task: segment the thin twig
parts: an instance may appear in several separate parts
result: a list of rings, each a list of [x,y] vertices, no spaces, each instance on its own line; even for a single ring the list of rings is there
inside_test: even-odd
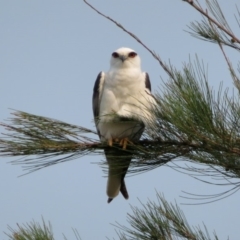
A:
[[[239,80],[237,76],[236,75],[231,63],[228,58],[223,48],[221,41],[217,39],[217,42],[220,48],[222,53],[229,68],[231,74],[234,80],[235,85],[239,88],[237,89],[240,89],[239,84],[240,81]],[[217,37],[218,34],[215,28],[210,20],[211,19],[208,19],[209,23],[210,26],[215,33]],[[208,14],[207,10],[206,13]]]
[[[158,61],[160,65],[169,76],[173,79],[174,79],[174,75],[172,74],[170,69],[169,69],[167,65],[164,64],[164,63],[158,55],[144,44],[136,35],[129,31],[119,23],[113,19],[111,17],[107,16],[98,10],[85,0],[83,0],[87,5],[100,15],[109,20],[115,24],[129,35],[133,38],[139,43],[149,52],[150,52],[153,57]]]
[[[221,50],[226,61],[229,68],[230,72],[234,79],[234,83],[235,83],[238,89],[240,89],[240,85],[239,84],[240,82],[237,76],[236,75],[231,63],[228,58],[225,52],[221,43],[219,42],[218,44]]]
[[[223,26],[216,21],[216,20],[209,16],[210,15],[206,12],[200,7],[196,4],[195,5],[194,0],[184,0],[182,1],[186,2],[194,8],[204,16],[210,21],[215,24],[215,25],[229,36],[231,37],[231,41],[234,42],[236,42],[240,44],[240,39],[238,38],[231,32]]]

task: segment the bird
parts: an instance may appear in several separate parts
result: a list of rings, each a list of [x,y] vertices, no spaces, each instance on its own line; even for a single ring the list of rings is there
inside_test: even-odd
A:
[[[151,84],[149,76],[147,72],[142,72],[141,67],[141,60],[138,54],[133,49],[122,47],[112,53],[110,61],[110,68],[108,72],[101,71],[97,77],[93,89],[92,104],[94,119],[97,131],[101,142],[106,142],[109,147],[104,149],[108,165],[108,177],[107,186],[108,204],[121,192],[124,198],[128,199],[129,197],[124,178],[128,170],[132,157],[132,153],[126,150],[128,144],[138,141],[141,137],[146,125],[153,121],[153,113],[152,108],[156,104],[155,99],[151,93]],[[123,150],[112,147],[115,142],[119,144]]]

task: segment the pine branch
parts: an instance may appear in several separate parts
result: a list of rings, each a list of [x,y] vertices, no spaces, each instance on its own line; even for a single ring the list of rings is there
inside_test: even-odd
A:
[[[201,14],[204,18],[202,22],[201,23],[195,22],[197,23],[192,23],[190,29],[194,31],[193,35],[197,37],[198,36],[202,39],[204,39],[208,41],[214,41],[218,42],[221,41],[221,43],[231,47],[235,49],[240,50],[239,46],[234,44],[240,44],[240,40],[233,32],[228,24],[220,7],[217,1],[215,0],[206,0],[206,5],[207,3],[208,10],[205,11],[201,6],[197,0],[184,0],[182,1],[186,2],[196,10],[201,13]],[[210,23],[216,26],[217,32],[212,30],[212,25],[211,27]],[[208,9],[213,15],[213,17],[209,16]]]
[[[38,170],[59,163],[79,158],[89,154],[102,154],[104,148],[108,148],[108,145],[86,135],[97,135],[95,131],[49,118],[35,115],[20,111],[16,111],[12,114],[14,117],[10,119],[10,124],[0,123],[9,132],[3,134],[4,138],[0,139],[0,156],[15,157],[13,156],[23,157],[23,158],[11,161],[12,164],[18,164],[22,165],[24,169],[30,172]],[[157,160],[153,161],[162,151],[163,154],[167,151],[158,147],[159,141],[149,141],[148,139],[144,139],[136,145],[134,143],[130,144],[127,151],[131,152],[135,148],[139,153],[137,157],[143,162],[140,165],[143,171],[149,169],[149,165],[152,165],[151,168],[156,167],[167,162],[175,157],[180,156],[180,152],[167,156],[157,157]],[[166,149],[174,143],[171,142],[166,142],[162,144]],[[147,149],[151,148],[154,154],[149,154]],[[112,147],[122,150],[121,146],[116,145]],[[142,160],[151,159],[151,164]],[[132,165],[135,165],[134,160]]]
[[[155,239],[168,240],[178,239],[201,240],[211,240],[210,236],[204,224],[204,231],[199,226],[195,227],[190,227],[183,213],[180,208],[176,204],[174,205],[166,201],[163,195],[157,194],[158,203],[149,200],[147,204],[142,204],[142,209],[135,207],[131,207],[133,214],[128,214],[127,221],[130,224],[131,228],[122,225],[118,223],[114,225],[118,231],[118,236],[120,240],[131,240],[135,239],[144,240],[151,240]],[[218,238],[215,232],[213,232],[214,237],[213,239],[217,240]]]
[[[196,1],[182,0],[188,3],[194,8],[202,14],[203,20],[200,22],[191,23],[189,27],[192,32],[189,32],[191,35],[202,40],[213,42],[218,44],[226,62],[228,66],[230,74],[234,82],[235,86],[240,93],[240,79],[237,75],[228,57],[223,48],[223,45],[227,46],[239,51],[240,49],[240,40],[236,36],[230,27],[219,4],[218,4],[217,0],[206,0],[207,8],[206,12],[197,0]],[[238,24],[239,26],[239,20],[235,17]],[[208,10],[213,16],[212,18],[209,14]],[[238,8],[237,9],[238,15],[240,16]]]
[[[86,134],[96,134],[96,132],[85,128],[55,120],[19,111],[15,111],[13,114],[14,118],[10,119],[11,124],[0,123],[9,132],[2,135],[5,137],[0,140],[0,156],[23,156],[27,158],[20,160],[12,161],[13,164],[23,164],[28,171],[33,171],[61,162],[85,155],[95,150],[97,145],[100,150],[101,144],[89,137],[86,137]],[[50,161],[48,159],[55,159],[56,160]]]
[[[23,226],[17,224],[18,229],[16,230],[15,230],[9,226],[8,228],[10,232],[11,233],[4,233],[12,240],[54,240],[51,224],[49,222],[49,225],[46,224],[42,218],[43,223],[42,226],[34,221],[28,224],[23,224]]]
[[[240,49],[240,41],[233,32],[230,27],[224,15],[220,6],[216,0],[206,0],[207,8],[208,8],[205,12],[199,3],[194,1],[182,0],[187,2],[198,11],[202,14],[203,20],[200,22],[191,23],[189,27],[192,32],[188,32],[193,36],[202,40],[213,42],[218,44],[226,62],[228,66],[231,76],[238,91],[240,91],[240,80],[235,71],[223,48],[223,45],[227,46],[239,51]],[[211,12],[214,18],[209,15],[208,10]],[[236,18],[237,23],[239,24],[239,20]],[[238,14],[239,16],[239,12],[237,8]]]
[[[130,224],[131,228],[122,225],[118,223],[114,224],[116,228],[119,239],[124,240],[130,239],[149,240],[157,239],[166,240],[180,239],[199,240],[211,240],[210,236],[205,225],[203,225],[204,229],[202,230],[199,226],[195,227],[190,227],[185,216],[177,204],[168,203],[162,194],[157,193],[157,203],[149,200],[147,204],[141,203],[143,209],[131,206],[133,214],[128,214],[127,221]],[[54,240],[54,238],[51,224],[46,224],[43,218],[42,221],[42,225],[34,221],[21,225],[17,224],[17,230],[14,230],[12,227],[8,226],[9,233],[4,233],[12,240]],[[75,237],[80,240],[81,238],[77,230],[73,229]],[[215,232],[213,234],[215,240],[219,239],[218,238]],[[64,239],[67,240],[67,239],[64,235]]]
[[[14,230],[12,227],[8,226],[8,231],[9,229],[10,233],[5,233],[10,239],[11,240],[53,240],[55,239],[53,235],[52,227],[50,223],[47,225],[42,217],[42,225],[34,221],[33,221],[29,223],[20,225],[21,224],[17,224],[17,230]],[[81,240],[81,238],[77,230],[73,229],[74,234],[77,240]],[[64,239],[67,240],[67,239],[64,235]]]

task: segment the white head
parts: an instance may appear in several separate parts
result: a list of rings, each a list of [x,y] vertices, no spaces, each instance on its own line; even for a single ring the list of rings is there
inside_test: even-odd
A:
[[[140,58],[137,53],[133,50],[129,48],[122,47],[113,52],[112,55],[110,62],[110,68],[141,68],[141,62]]]

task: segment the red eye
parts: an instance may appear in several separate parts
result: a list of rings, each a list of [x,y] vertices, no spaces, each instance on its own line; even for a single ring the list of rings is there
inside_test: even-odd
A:
[[[132,58],[133,58],[138,54],[134,52],[130,52],[128,56]]]
[[[119,54],[115,52],[113,52],[112,55],[113,58],[118,58],[119,56]]]

